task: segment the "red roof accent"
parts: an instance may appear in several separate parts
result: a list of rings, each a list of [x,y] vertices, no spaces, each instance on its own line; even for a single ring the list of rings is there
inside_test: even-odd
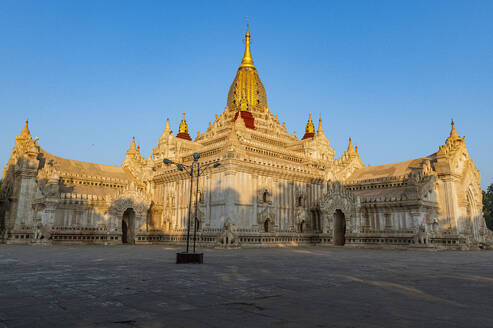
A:
[[[178,138],[184,139],[187,140],[192,141],[192,140],[188,133],[179,133],[175,136]]]
[[[241,113],[241,117],[243,120],[247,128],[255,130],[254,119],[253,114],[252,116],[251,112],[245,111],[239,111],[238,113],[237,111],[233,120],[234,122],[238,118],[238,114]]]
[[[303,140],[311,138],[316,134],[314,133],[305,133],[305,134],[301,140]]]

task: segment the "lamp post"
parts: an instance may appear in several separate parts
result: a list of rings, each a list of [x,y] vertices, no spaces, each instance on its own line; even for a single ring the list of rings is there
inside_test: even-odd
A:
[[[211,165],[213,165],[213,168],[217,168],[220,164],[219,162],[210,163],[206,165],[202,168],[202,172],[200,169],[200,163],[197,162],[197,171],[196,192],[196,198],[195,196],[196,202],[195,206],[194,225],[193,248],[193,253],[195,253],[196,239],[197,226],[198,216],[197,214],[198,210],[198,205],[199,201],[198,197],[199,183],[199,178],[202,173]]]
[[[203,254],[195,253],[196,227],[196,222],[194,225],[194,238],[193,253],[189,252],[190,233],[191,221],[191,213],[192,199],[193,185],[194,169],[195,163],[197,166],[197,176],[196,199],[195,216],[195,220],[197,219],[198,201],[198,188],[199,178],[200,174],[204,172],[211,164],[214,168],[219,166],[221,164],[218,162],[210,163],[203,167],[201,172],[200,168],[200,164],[198,162],[200,155],[199,153],[193,153],[193,161],[191,165],[187,165],[176,163],[168,159],[164,159],[163,163],[167,165],[171,164],[175,164],[178,170],[187,172],[190,176],[190,192],[188,212],[187,237],[186,242],[186,252],[177,253],[176,263],[203,263]]]

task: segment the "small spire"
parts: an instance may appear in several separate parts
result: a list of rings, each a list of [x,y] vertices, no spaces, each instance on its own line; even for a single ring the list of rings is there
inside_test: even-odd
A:
[[[348,153],[355,152],[354,147],[353,147],[351,138],[349,138],[349,142],[347,150]]]
[[[315,135],[315,132],[314,125],[311,118],[311,112],[309,112],[309,118],[305,129],[305,133],[301,140],[303,140],[311,138]]]
[[[449,139],[450,138],[456,139],[459,138],[458,134],[455,128],[454,120],[452,118],[451,123],[451,130]]]
[[[324,131],[323,133],[322,123],[322,119],[320,115],[318,128],[317,130],[317,134],[319,135],[323,135]]]
[[[171,132],[170,127],[169,118],[166,119],[165,127],[161,136],[160,139],[166,138],[168,136],[172,134],[172,130]]]
[[[135,141],[135,137],[133,136],[132,142],[129,149],[128,148],[127,154],[133,154],[137,153],[137,150]]]
[[[305,133],[313,133],[315,132],[314,127],[314,125],[311,118],[311,112],[309,112],[309,118],[305,129]]]
[[[29,137],[31,136],[30,131],[28,127],[28,120],[26,120],[25,123],[25,125],[21,132],[20,136],[25,137]]]
[[[188,128],[185,118],[185,112],[183,112],[183,118],[180,124],[179,129],[179,133],[184,133],[188,134]]]
[[[245,67],[250,67],[255,68],[251,54],[250,47],[250,43],[251,35],[250,37],[248,18],[247,19],[247,30],[246,32],[244,42],[245,40],[245,50],[243,58],[241,63],[240,68]]]
[[[170,131],[170,127],[169,118],[167,118],[166,121],[165,127],[165,131]]]
[[[175,136],[178,138],[179,138],[191,141],[192,140],[189,134],[188,133],[188,126],[185,119],[185,112],[183,112],[183,118],[180,124],[179,129],[179,133]]]

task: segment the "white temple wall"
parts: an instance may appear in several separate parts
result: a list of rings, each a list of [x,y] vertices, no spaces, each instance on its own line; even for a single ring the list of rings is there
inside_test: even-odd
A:
[[[456,193],[454,183],[449,179],[445,180],[439,180],[438,185],[439,204],[440,210],[440,214],[439,218],[440,224],[440,228],[444,230],[448,230],[450,228],[457,230],[458,226],[457,217],[458,210]]]
[[[33,224],[32,220],[33,216],[32,202],[34,198],[36,190],[36,184],[35,177],[30,175],[25,175],[21,173],[20,178],[20,184],[17,198],[17,202],[15,212],[15,217],[14,221],[16,226],[24,225],[29,226]]]

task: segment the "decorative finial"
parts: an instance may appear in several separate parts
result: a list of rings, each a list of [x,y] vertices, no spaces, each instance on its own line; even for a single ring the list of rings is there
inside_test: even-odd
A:
[[[183,118],[180,124],[179,129],[179,133],[184,133],[188,134],[188,128],[185,118],[185,112],[183,112]]]
[[[251,68],[255,68],[250,49],[250,43],[251,35],[250,37],[248,18],[247,19],[247,30],[245,36],[244,43],[245,41],[245,50],[243,58],[241,63],[240,68],[249,67]]]
[[[301,140],[309,139],[310,138],[314,137],[315,133],[314,125],[311,118],[311,112],[309,112],[309,118],[307,124],[306,123],[305,133]]]
[[[309,118],[306,126],[305,133],[306,134],[314,134],[315,130],[314,129],[314,125],[312,121],[311,114],[311,112],[309,112]]]
[[[188,127],[185,118],[185,112],[183,112],[183,118],[180,124],[179,129],[179,133],[175,136],[182,139],[185,139],[190,141],[192,140],[188,133]]]
[[[318,135],[322,135],[323,134],[322,121],[321,115],[320,114],[318,129],[317,128],[317,133]]]
[[[353,147],[351,137],[349,137],[349,142],[347,150],[347,152],[351,152],[350,153],[355,151]]]
[[[137,150],[135,142],[135,137],[133,136],[132,142],[130,147],[128,151],[127,150],[127,154],[134,154],[138,151]]]
[[[30,135],[30,132],[28,126],[28,120],[26,120],[25,123],[25,125],[21,132],[20,136],[27,137],[31,136]]]
[[[449,139],[450,138],[455,139],[459,138],[458,134],[455,128],[455,124],[453,119],[451,119],[451,130]]]

